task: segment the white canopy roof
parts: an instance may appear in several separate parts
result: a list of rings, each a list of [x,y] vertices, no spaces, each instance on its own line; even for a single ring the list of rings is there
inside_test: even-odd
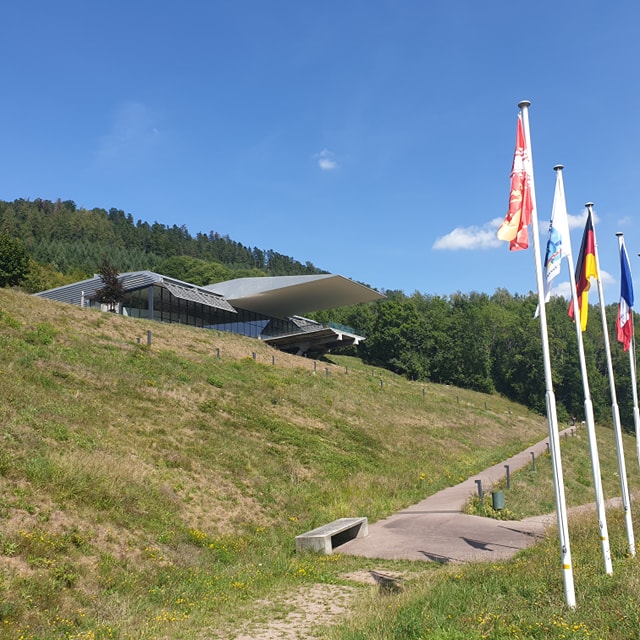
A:
[[[284,318],[309,312],[383,299],[385,296],[366,286],[339,275],[329,274],[304,276],[287,276],[242,278],[209,285],[204,288],[224,297],[233,306],[274,317]]]

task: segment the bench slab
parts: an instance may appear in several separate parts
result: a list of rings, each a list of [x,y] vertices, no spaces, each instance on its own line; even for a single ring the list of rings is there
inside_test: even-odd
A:
[[[331,554],[334,548],[352,539],[359,537],[364,537],[368,535],[368,522],[366,517],[357,517],[353,518],[340,518],[330,523],[296,536],[295,540],[297,552],[306,551],[312,551],[321,552],[325,554]]]

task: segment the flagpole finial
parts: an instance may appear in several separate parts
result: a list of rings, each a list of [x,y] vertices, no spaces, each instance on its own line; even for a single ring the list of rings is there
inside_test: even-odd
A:
[[[554,171],[562,170],[565,167],[561,164],[558,164],[553,167]]]
[[[585,207],[588,207],[586,208],[591,209],[594,205],[594,203],[592,202],[587,202],[586,204],[585,202]]]
[[[518,103],[518,108],[523,109],[521,108],[528,107],[532,104],[531,103],[529,100],[523,100]]]
[[[616,235],[618,237],[622,237],[624,235],[623,232],[616,232],[615,236]]]

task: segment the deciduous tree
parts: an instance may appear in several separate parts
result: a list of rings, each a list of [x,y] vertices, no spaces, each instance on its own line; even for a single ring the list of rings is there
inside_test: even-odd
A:
[[[0,287],[15,286],[21,283],[27,275],[30,261],[29,256],[22,241],[16,238],[12,237],[7,233],[0,233]]]

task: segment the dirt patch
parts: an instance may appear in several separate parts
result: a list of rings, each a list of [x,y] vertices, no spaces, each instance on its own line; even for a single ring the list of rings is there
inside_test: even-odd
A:
[[[271,619],[264,623],[245,623],[242,629],[224,633],[216,632],[212,635],[204,635],[201,640],[316,640],[322,637],[322,628],[335,623],[347,616],[354,602],[362,593],[362,588],[358,586],[322,584],[304,586],[294,594],[286,594],[277,600],[256,602],[256,607],[261,609],[261,615]]]
[[[368,596],[392,596],[404,590],[406,575],[389,571],[362,570],[341,575],[340,580],[354,583],[353,585],[317,584],[305,586],[294,593],[285,594],[277,599],[255,602],[255,608],[260,611],[260,617],[269,621],[261,622],[245,622],[242,629],[230,630],[212,635],[204,635],[202,640],[315,640],[322,638],[327,626],[336,624],[349,617],[354,608],[356,601]]]

